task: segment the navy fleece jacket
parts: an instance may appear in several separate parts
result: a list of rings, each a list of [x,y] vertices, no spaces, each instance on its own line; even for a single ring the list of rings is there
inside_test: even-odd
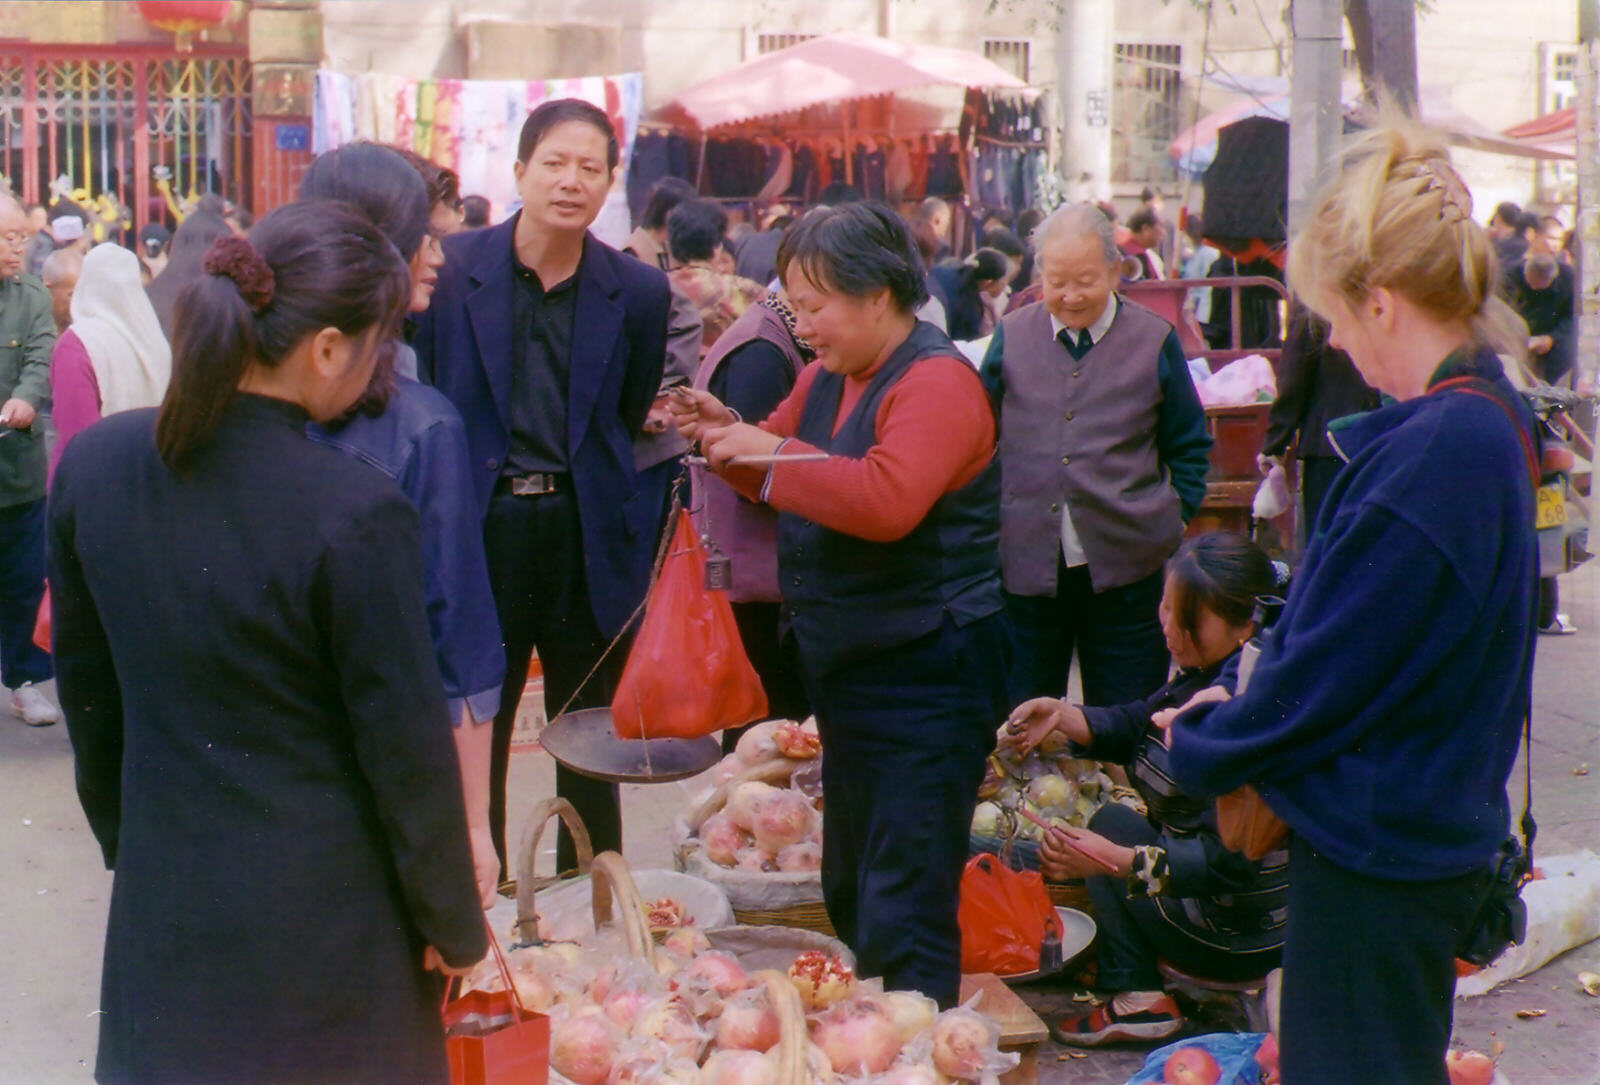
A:
[[[1481,867],[1509,831],[1506,783],[1530,701],[1537,568],[1533,490],[1521,436],[1504,408],[1475,394],[1441,390],[1358,417],[1332,435],[1347,463],[1330,489],[1284,611],[1243,696],[1186,713],[1172,730],[1172,765],[1177,782],[1191,794],[1219,795],[1251,782],[1280,817],[1330,862],[1351,871],[1393,881],[1435,880]],[[1448,358],[1433,381],[1466,373],[1490,377],[1509,391],[1496,358]]]

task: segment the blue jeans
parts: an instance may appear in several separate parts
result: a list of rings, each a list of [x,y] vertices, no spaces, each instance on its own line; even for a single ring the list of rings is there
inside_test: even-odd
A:
[[[1157,612],[1164,586],[1164,573],[1158,572],[1137,582],[1095,593],[1086,566],[1069,568],[1058,568],[1058,588],[1055,596],[1006,596],[1006,610],[1016,645],[1009,692],[1013,705],[1038,696],[1062,697],[1066,692],[1073,654],[1076,650],[1081,672],[1084,704],[1095,706],[1121,705],[1145,699],[1166,682],[1171,662]]]
[[[0,508],[0,676],[7,687],[14,688],[28,682],[40,683],[53,677],[51,657],[32,642],[45,580],[45,499]]]

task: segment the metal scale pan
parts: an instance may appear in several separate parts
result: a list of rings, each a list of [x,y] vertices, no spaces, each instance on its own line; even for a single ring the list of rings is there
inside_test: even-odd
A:
[[[723,756],[720,743],[715,735],[697,739],[662,738],[654,739],[620,739],[614,732],[610,708],[595,708],[569,712],[553,719],[540,733],[540,744],[559,763],[576,772],[600,780],[623,783],[655,783],[679,780],[697,775],[713,766]]]

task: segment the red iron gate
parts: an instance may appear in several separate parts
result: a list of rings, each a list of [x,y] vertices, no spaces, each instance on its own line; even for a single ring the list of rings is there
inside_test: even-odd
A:
[[[110,222],[121,208],[130,214],[135,231],[152,220],[174,225],[173,204],[213,192],[247,206],[252,203],[252,134],[250,68],[242,50],[198,47],[186,55],[159,48],[42,47],[0,43],[0,169],[24,203],[48,203],[52,193],[74,199]]]

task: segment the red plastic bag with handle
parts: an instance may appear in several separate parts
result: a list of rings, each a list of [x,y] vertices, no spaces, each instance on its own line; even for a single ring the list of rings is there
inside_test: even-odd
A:
[[[1047,925],[1054,924],[1059,937],[1059,922],[1039,872],[1013,870],[993,854],[980,854],[969,860],[961,879],[958,918],[961,935],[961,970],[965,973],[991,972],[1005,977],[1038,970],[1039,953]]]
[[[769,705],[761,683],[747,657],[726,594],[705,587],[705,554],[693,529],[688,511],[681,511],[666,556],[612,703],[613,726],[618,738],[697,738],[766,717]]]

